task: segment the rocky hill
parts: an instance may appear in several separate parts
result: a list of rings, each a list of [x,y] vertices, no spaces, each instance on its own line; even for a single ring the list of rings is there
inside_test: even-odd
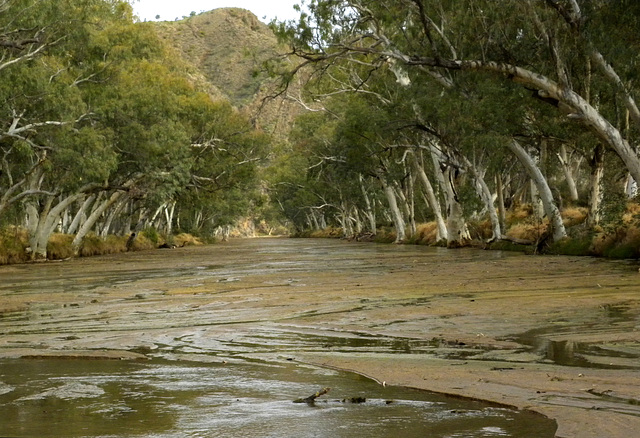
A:
[[[266,107],[261,107],[262,99],[272,91],[275,81],[267,76],[262,63],[287,49],[278,46],[277,38],[268,26],[258,20],[254,14],[247,10],[236,8],[220,8],[177,21],[156,23],[156,28],[160,37],[178,52],[181,57],[199,72],[200,82],[204,77],[209,92],[215,96],[227,98],[237,107],[250,113],[258,125],[269,131],[283,135],[286,127],[299,110],[293,103],[282,99],[271,101]],[[261,108],[260,115],[256,111]]]

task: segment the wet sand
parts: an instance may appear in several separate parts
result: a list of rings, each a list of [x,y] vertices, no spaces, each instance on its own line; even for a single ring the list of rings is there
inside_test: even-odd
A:
[[[455,250],[324,240],[254,239],[213,246],[154,251],[39,264],[0,267],[0,357],[43,356],[92,356],[137,359],[144,355],[180,359],[230,362],[253,357],[269,360],[293,360],[354,371],[390,385],[401,385],[492,402],[538,412],[558,421],[557,437],[631,437],[640,429],[640,274],[636,263],[568,257],[541,257],[466,249]]]

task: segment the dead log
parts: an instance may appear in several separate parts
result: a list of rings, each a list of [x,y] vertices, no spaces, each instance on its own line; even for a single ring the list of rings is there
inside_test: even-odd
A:
[[[313,404],[315,403],[315,399],[323,395],[328,393],[330,390],[330,388],[326,387],[321,390],[310,396],[305,398],[299,398],[293,401],[295,403],[302,403]]]

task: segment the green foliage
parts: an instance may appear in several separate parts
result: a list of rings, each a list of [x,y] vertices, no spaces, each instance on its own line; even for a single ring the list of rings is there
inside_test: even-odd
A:
[[[572,238],[567,238],[560,241],[552,243],[546,251],[547,253],[552,254],[574,256],[579,256],[590,255],[593,242],[593,234],[589,233],[588,235]]]
[[[152,227],[147,227],[147,228],[143,230],[139,235],[143,236],[155,246],[157,246],[159,241],[159,237],[160,237],[156,229]]]

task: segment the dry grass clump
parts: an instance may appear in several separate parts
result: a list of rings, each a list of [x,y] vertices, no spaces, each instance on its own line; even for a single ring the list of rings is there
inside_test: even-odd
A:
[[[510,224],[513,223],[522,221],[530,217],[533,213],[533,207],[529,204],[516,205],[513,209],[506,211],[506,222]]]
[[[51,260],[55,260],[66,259],[74,256],[73,248],[72,247],[72,243],[74,236],[67,234],[56,233],[51,236],[47,244],[47,259]]]
[[[136,238],[131,246],[130,251],[139,251],[155,249],[156,247],[155,243],[150,239],[143,234],[141,232]],[[126,246],[126,240],[125,243]]]
[[[397,235],[394,228],[387,227],[381,227],[377,232],[374,239],[375,243],[391,243],[395,242]]]
[[[640,258],[640,204],[633,202],[628,202],[626,206],[625,213],[622,215],[621,222],[612,227],[603,226],[598,228],[598,232],[593,239],[590,249],[591,254],[593,255],[619,259],[630,258]]]
[[[127,242],[130,236],[122,236],[110,235],[103,239],[103,238],[95,234],[88,234],[85,238],[80,248],[78,256],[84,257],[127,252]],[[130,248],[131,251],[139,251],[152,249],[156,248],[154,244],[149,238],[147,238],[143,233],[138,234]]]
[[[28,240],[28,233],[23,227],[10,226],[0,230],[0,265],[6,264],[23,263],[28,260],[28,254],[26,253],[26,249],[29,245]]]
[[[175,246],[181,247],[188,246],[203,245],[202,241],[198,238],[190,234],[186,233],[181,233],[174,237],[174,242]]]
[[[86,235],[80,247],[78,255],[84,257],[106,254],[106,248],[105,242],[102,238],[95,234],[91,233]]]
[[[565,208],[561,213],[565,227],[570,227],[581,224],[585,221],[588,214],[588,210],[583,207],[572,207],[568,208]]]
[[[629,224],[639,220],[640,218],[640,204],[631,202],[628,202],[626,208],[626,210],[622,217],[622,219],[625,224]]]
[[[434,220],[433,222],[423,223],[417,225],[416,239],[416,243],[422,245],[434,245],[437,241],[437,224]]]
[[[619,228],[615,232],[607,233],[601,233],[595,236],[589,251],[592,255],[601,256],[618,259],[640,258],[640,229],[634,226],[627,226],[629,227]]]
[[[516,239],[534,241],[538,240],[543,234],[547,232],[548,228],[548,222],[546,220],[536,224],[528,222],[524,222],[513,225],[507,230],[506,234],[508,238]]]
[[[486,219],[487,220],[476,221],[468,221],[467,225],[470,233],[473,239],[477,239],[484,240],[491,238],[493,234],[492,225],[490,220]]]

